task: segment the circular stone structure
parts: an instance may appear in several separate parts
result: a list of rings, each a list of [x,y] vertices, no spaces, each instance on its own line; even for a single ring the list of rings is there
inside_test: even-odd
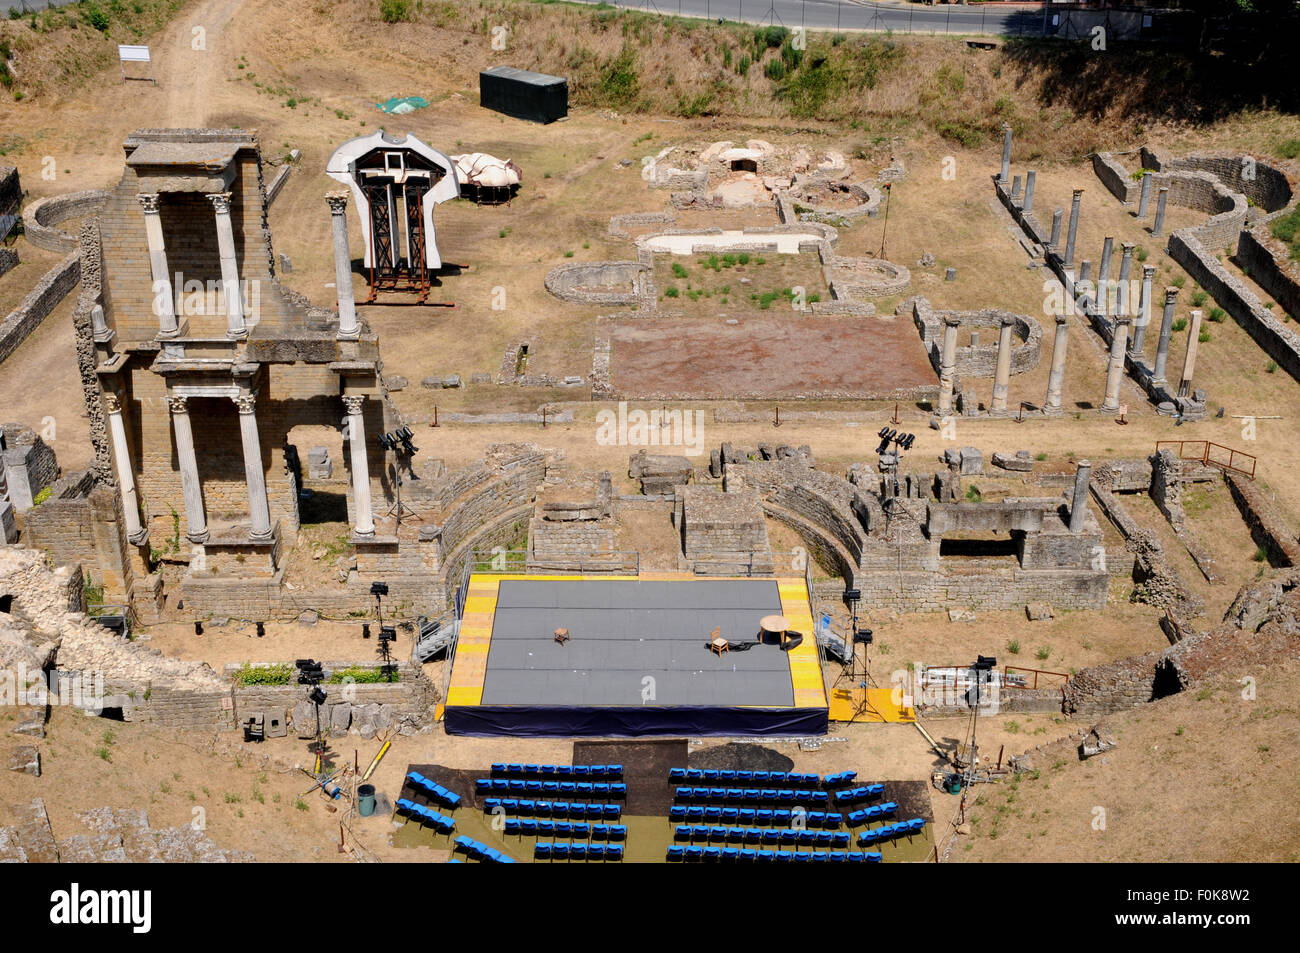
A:
[[[796,212],[801,220],[814,221],[851,219],[863,216],[875,216],[883,199],[883,191],[871,183],[828,179],[824,177],[806,177],[799,176],[789,193],[796,206]]]
[[[652,253],[683,255],[718,252],[747,251],[798,254],[806,250],[809,243],[816,244],[834,236],[834,230],[814,224],[806,226],[771,226],[731,230],[714,229],[692,230],[670,230],[640,237],[636,243],[638,248]]]
[[[881,297],[899,294],[910,285],[910,270],[903,265],[879,258],[857,258],[835,257],[829,264],[829,280],[837,297]]]
[[[650,267],[637,261],[605,261],[563,264],[554,269],[545,277],[545,286],[549,292],[561,299],[575,302],[608,305],[636,305],[644,293]]]

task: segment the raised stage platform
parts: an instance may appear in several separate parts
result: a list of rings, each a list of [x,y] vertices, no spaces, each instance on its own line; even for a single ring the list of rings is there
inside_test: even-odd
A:
[[[444,712],[447,733],[490,736],[817,735],[827,731],[828,705],[817,652],[804,579],[702,578],[691,575],[593,576],[474,575],[470,577]],[[715,654],[708,646],[715,627],[731,644],[757,641],[761,617],[782,614],[803,638],[798,646],[782,648],[773,641]],[[556,629],[568,629],[570,639],[560,644],[553,636]]]

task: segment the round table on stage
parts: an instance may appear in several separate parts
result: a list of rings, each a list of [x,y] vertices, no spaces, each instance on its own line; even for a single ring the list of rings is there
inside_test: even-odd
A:
[[[776,614],[763,617],[760,622],[761,635],[773,634],[777,636],[779,640],[784,641],[785,633],[788,629],[790,625],[789,620],[782,615]]]

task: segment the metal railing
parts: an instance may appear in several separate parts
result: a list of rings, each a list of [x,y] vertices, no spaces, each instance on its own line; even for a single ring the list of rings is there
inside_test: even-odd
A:
[[[1166,448],[1177,448],[1177,455],[1180,459],[1197,461],[1201,463],[1240,473],[1254,479],[1257,461],[1255,456],[1223,445],[1203,440],[1175,441],[1157,441],[1156,448],[1157,453]]]
[[[1030,690],[1038,689],[1040,677],[1045,680],[1050,679],[1049,685],[1062,685],[1068,682],[1071,676],[1065,673],[1053,672],[1013,666],[1005,666],[1003,687],[1010,688],[1022,688]],[[1012,673],[1024,673],[1023,677],[1018,674]]]

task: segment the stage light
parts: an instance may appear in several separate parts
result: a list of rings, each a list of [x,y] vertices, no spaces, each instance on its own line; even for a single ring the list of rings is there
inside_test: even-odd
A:
[[[200,637],[203,633],[203,625],[201,621],[195,621],[194,626],[195,635]]]
[[[265,624],[262,622],[256,622],[256,635],[260,638],[265,636]]]
[[[364,639],[369,639],[371,636],[370,623],[362,623],[362,635]]]
[[[861,591],[855,588],[853,589],[846,589],[843,596],[844,600],[851,603],[861,601]]]
[[[386,582],[376,581],[371,583],[370,594],[376,597],[387,596],[389,593],[389,587]]]
[[[323,704],[326,700],[327,697],[325,692],[317,685],[308,695],[308,699],[317,705]]]

